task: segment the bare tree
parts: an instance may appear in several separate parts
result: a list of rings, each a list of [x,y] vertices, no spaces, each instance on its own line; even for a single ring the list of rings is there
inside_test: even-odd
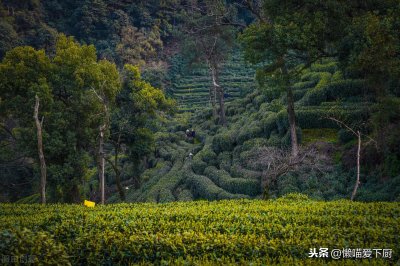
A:
[[[44,204],[46,203],[46,166],[44,154],[43,150],[42,129],[43,121],[44,117],[43,116],[40,122],[39,117],[39,98],[36,94],[35,98],[34,117],[37,130],[38,153],[40,162],[41,178],[40,185],[41,203]]]
[[[357,162],[357,173],[356,180],[353,191],[351,196],[351,200],[353,201],[356,195],[358,188],[360,184],[360,159],[361,155],[362,137],[361,139],[362,133],[358,130],[356,130],[352,128],[342,121],[333,117],[326,117],[329,119],[344,127],[347,130],[357,137],[358,142],[357,147],[357,156],[356,154]],[[376,143],[372,138],[368,137],[371,141]]]
[[[332,171],[333,167],[331,167],[330,158],[326,154],[319,152],[316,147],[310,146],[299,151],[298,158],[293,158],[291,151],[275,147],[262,146],[252,149],[246,159],[246,164],[253,169],[258,169],[262,171],[262,180],[261,184],[264,190],[264,194],[268,192],[269,187],[277,181],[279,177],[284,175],[292,171],[298,171],[309,172],[316,171],[320,173],[324,173]]]

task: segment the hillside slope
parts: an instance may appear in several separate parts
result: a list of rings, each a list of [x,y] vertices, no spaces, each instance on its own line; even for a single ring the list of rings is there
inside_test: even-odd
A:
[[[154,161],[155,168],[147,169],[141,178],[146,181],[139,190],[128,192],[127,201],[142,201],[165,202],[180,200],[206,199],[211,200],[222,199],[276,197],[291,192],[301,192],[318,199],[348,198],[351,193],[354,183],[355,156],[350,155],[354,142],[353,137],[327,117],[333,117],[346,121],[356,121],[361,124],[369,119],[370,112],[374,107],[373,100],[363,88],[364,84],[363,80],[344,79],[335,62],[331,60],[326,60],[314,65],[303,74],[301,78],[293,87],[296,100],[296,116],[305,159],[300,165],[286,171],[275,177],[270,176],[271,169],[266,167],[261,157],[276,151],[273,147],[284,148],[289,146],[290,140],[284,94],[271,87],[263,94],[256,90],[245,97],[231,101],[226,107],[228,124],[226,128],[215,124],[212,118],[212,110],[205,108],[194,113],[189,121],[183,120],[171,124],[164,133],[159,133]],[[365,174],[362,181],[365,185],[360,188],[358,200],[400,200],[400,177],[394,178],[383,184]],[[197,135],[195,139],[187,139],[184,132],[189,127],[195,128]],[[193,159],[189,158],[189,153],[194,153]],[[384,196],[384,192],[390,189],[390,193]],[[118,201],[115,196],[110,201]],[[347,168],[341,167],[347,163]]]
[[[171,58],[169,75],[170,79],[170,86],[167,86],[167,90],[171,96],[177,100],[180,112],[188,111],[192,112],[196,110],[201,109],[210,104],[210,99],[209,92],[212,85],[211,77],[207,66],[199,65],[190,67],[188,62],[185,61],[179,53]],[[243,96],[255,88],[254,81],[255,69],[244,62],[240,50],[236,49],[222,66],[219,78],[220,85],[224,88],[224,93],[225,101],[228,102]]]

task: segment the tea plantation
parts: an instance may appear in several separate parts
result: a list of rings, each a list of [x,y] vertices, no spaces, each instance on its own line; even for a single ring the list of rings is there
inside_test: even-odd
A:
[[[178,101],[179,112],[189,111],[190,112],[199,111],[206,106],[210,104],[210,99],[209,92],[212,85],[211,77],[208,68],[203,65],[199,65],[190,67],[186,61],[179,54],[171,58],[169,74],[171,84],[168,88],[169,94]],[[255,89],[255,84],[254,79],[255,71],[254,67],[246,64],[242,58],[243,56],[239,49],[237,49],[221,67],[219,78],[219,83],[224,89],[224,95],[226,102],[234,100]]]
[[[179,202],[164,204],[145,203],[113,204],[88,208],[78,205],[18,205],[0,204],[0,253],[18,258],[28,254],[36,265],[130,265],[134,264],[179,265],[355,265],[393,265],[400,260],[400,203],[361,203],[344,200],[327,202],[311,200],[300,194],[290,194],[277,200],[262,201],[258,200],[227,200],[210,202],[206,201]],[[391,249],[391,258],[382,258],[373,252],[370,258],[343,258],[336,260],[331,258],[330,251],[334,249],[358,249]],[[329,258],[309,258],[311,249],[329,248]]]
[[[254,91],[241,98],[233,100],[226,105],[227,127],[217,125],[213,119],[211,108],[203,108],[191,114],[181,114],[167,124],[165,131],[156,133],[156,150],[151,163],[154,167],[147,169],[141,176],[143,184],[139,189],[127,191],[127,202],[157,202],[186,201],[197,199],[214,200],[244,198],[261,198],[263,193],[263,175],[266,168],[248,159],[256,157],[257,148],[270,147],[284,148],[290,146],[290,134],[287,116],[285,92],[275,89],[274,84],[265,84],[265,91],[261,92],[263,88]],[[269,188],[267,197],[275,198],[293,192],[301,192],[315,199],[331,200],[350,197],[354,185],[355,175],[355,164],[344,170],[341,165],[355,160],[354,151],[349,150],[354,144],[354,137],[326,117],[335,117],[344,121],[354,121],[361,125],[370,118],[370,111],[377,107],[370,94],[361,89],[365,86],[363,80],[346,79],[339,70],[335,60],[325,59],[311,66],[294,85],[295,107],[298,126],[298,136],[304,149],[312,146],[324,159],[324,170],[311,167],[304,167],[281,175]],[[362,174],[362,185],[355,199],[365,201],[400,201],[400,176],[394,177],[382,184],[376,174]],[[187,139],[184,132],[188,128],[196,129],[195,139]],[[120,201],[116,193],[109,199],[110,203]],[[189,153],[193,153],[193,159],[189,158]]]

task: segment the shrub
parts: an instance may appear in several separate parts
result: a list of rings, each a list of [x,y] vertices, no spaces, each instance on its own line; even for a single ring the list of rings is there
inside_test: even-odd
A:
[[[187,162],[183,165],[183,160],[177,160],[169,172],[161,177],[154,185],[138,197],[138,200],[143,201],[148,201],[157,202],[161,200],[165,201],[169,201],[175,200],[175,197],[170,193],[176,189],[183,180],[184,176],[183,172],[189,171],[189,165]]]
[[[178,201],[192,201],[194,199],[192,194],[190,190],[186,189],[182,190],[178,195]]]
[[[230,170],[232,163],[231,153],[229,152],[223,152],[218,155],[218,160],[219,168],[228,171]]]
[[[306,201],[310,200],[308,196],[304,194],[298,193],[288,193],[278,199],[280,201],[291,201],[295,202],[302,201]]]
[[[338,62],[331,62],[327,63],[324,63],[320,64],[316,63],[311,66],[311,71],[316,72],[327,72],[332,73],[332,74],[336,72],[338,68],[337,63]]]
[[[239,132],[234,132],[236,136],[236,143],[241,144],[247,140],[259,137],[262,135],[263,131],[261,127],[259,122],[255,121],[241,128]]]
[[[231,176],[235,178],[251,179],[260,180],[261,178],[261,172],[248,169],[242,167],[236,164],[235,164],[231,167],[230,172]]]
[[[194,197],[198,199],[198,198],[212,200],[217,200],[218,198],[218,194],[223,191],[223,189],[219,187],[211,180],[207,177],[202,175],[198,175],[190,173],[187,173],[188,177],[186,181],[187,185],[194,196]]]
[[[293,85],[292,89],[295,91],[306,91],[307,89],[315,87],[317,85],[318,81],[316,78],[315,80],[311,80],[298,82]]]
[[[277,129],[279,133],[279,134],[284,135],[289,127],[288,115],[286,110],[283,110],[278,113],[277,122]]]
[[[281,137],[275,132],[273,132],[270,136],[267,143],[269,145],[267,146],[280,147],[282,143],[282,137]]]
[[[321,77],[322,72],[307,72],[309,73],[305,73],[301,78],[301,81],[312,81],[316,83],[314,84],[317,84]]]
[[[343,73],[340,71],[336,71],[332,76],[332,82],[337,81],[343,80]]]
[[[362,121],[366,121],[369,117],[369,111],[362,106],[353,108],[349,108],[346,106],[338,106],[338,108],[317,108],[319,107],[311,108],[305,108],[297,109],[296,115],[296,119],[298,124],[301,128],[339,128],[337,123],[325,117],[331,117],[342,118],[346,120],[361,122]]]
[[[305,144],[309,144],[318,141],[322,141],[327,142],[334,143],[337,141],[337,137],[338,133],[337,129],[327,128],[321,128],[317,129],[303,129],[302,131],[303,139],[302,143]]]
[[[331,74],[329,73],[322,73],[319,81],[315,87],[307,91],[307,92],[303,98],[300,102],[301,104],[306,105],[317,105],[321,103],[322,102],[326,101],[328,93],[327,87],[331,79]]]
[[[399,207],[398,203],[377,202],[373,203],[362,203],[345,200],[330,202],[308,200],[304,195],[285,195],[279,200],[226,200],[215,202],[201,201],[160,204],[149,203],[141,204],[112,204],[88,209],[83,206],[62,204],[42,206],[38,204],[31,205],[1,204],[0,254],[34,254],[38,259],[33,265],[227,265],[310,265],[310,259],[306,256],[312,246],[319,242],[328,247],[334,247],[343,243],[350,246],[361,244],[370,247],[383,247],[392,249],[392,259],[375,259],[373,265],[386,265],[399,260],[400,248],[398,244],[398,234],[400,227],[398,221]],[[239,197],[220,189],[217,198]],[[343,265],[343,260],[338,261],[321,259],[322,264]],[[28,229],[26,233],[17,232],[16,223]],[[346,265],[359,265],[361,260],[346,260]],[[42,255],[50,260],[40,260]]]
[[[161,172],[163,173],[167,173],[171,168],[171,167],[170,163],[166,163],[165,161],[161,159],[160,162],[159,160],[155,166],[155,167],[147,169],[142,173],[141,177],[141,181],[144,182],[148,181],[149,180]]]
[[[217,154],[212,150],[211,145],[207,144],[206,144],[201,151],[200,151],[194,156],[210,165],[217,165]]]
[[[275,99],[273,100],[269,103],[267,111],[275,112],[275,113],[279,112],[284,109],[285,109],[285,107],[282,102],[282,101],[278,99]]]
[[[267,118],[262,120],[261,123],[261,124],[263,128],[264,133],[266,136],[268,138],[272,132],[273,131],[277,129],[277,125],[278,115],[277,113],[271,113]]]
[[[219,153],[225,151],[230,151],[234,148],[235,144],[235,139],[233,134],[229,131],[225,131],[225,132],[215,135],[212,141],[212,148],[214,152],[218,154]]]
[[[194,156],[191,166],[192,166],[192,170],[197,174],[200,175],[204,174],[204,171],[207,166],[207,163],[206,163],[199,158],[201,157],[196,154],[196,156]]]
[[[182,139],[183,135],[183,133],[178,133],[162,132],[159,132],[155,133],[155,140],[158,142],[176,142]]]
[[[228,199],[250,199],[250,197],[249,195],[239,194],[234,194],[227,192],[223,190],[218,194],[218,198],[219,200]]]
[[[170,189],[169,189],[164,188],[160,190],[159,193],[158,197],[157,202],[162,203],[171,202],[176,200]]]
[[[207,167],[205,171],[205,175],[209,177],[216,184],[225,190],[232,193],[237,194],[245,194],[251,196],[255,196],[260,194],[260,190],[261,186],[259,181],[251,179],[236,178],[232,178],[229,173],[224,170],[218,170],[217,168],[210,166],[212,167]]]
[[[249,140],[248,140],[243,143],[242,148],[243,151],[250,150],[255,147],[267,146],[267,139],[265,138],[253,138]]]
[[[327,85],[326,90],[326,99],[331,101],[334,100],[342,98],[348,98],[348,97],[361,95],[366,91],[365,88],[365,82],[362,80],[338,80]]]
[[[0,254],[4,257],[5,255],[12,256],[18,259],[16,263],[20,262],[21,264],[28,263],[32,263],[36,265],[71,265],[69,258],[64,246],[61,244],[56,242],[47,232],[39,231],[34,232],[26,228],[15,227],[11,229],[7,229],[0,232]]]
[[[307,92],[306,90],[294,90],[293,93],[293,97],[295,102],[299,101],[300,100],[304,97]]]
[[[257,96],[253,99],[253,105],[257,107],[258,109],[259,107],[259,106],[267,100],[265,95],[262,94]]]

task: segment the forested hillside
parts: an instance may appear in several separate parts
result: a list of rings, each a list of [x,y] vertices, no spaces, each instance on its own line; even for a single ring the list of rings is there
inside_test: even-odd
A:
[[[0,0],[0,265],[13,265],[231,265],[400,265],[400,4],[398,0],[120,0]]]
[[[0,201],[26,203],[41,202],[81,202],[84,198],[99,202],[142,201],[163,202],[204,199],[211,200],[245,198],[273,199],[294,192],[306,194],[311,198],[329,200],[345,198],[363,201],[400,201],[400,36],[399,29],[400,5],[395,1],[299,1],[156,1],[119,1],[97,0],[73,1],[4,1],[0,3]]]

